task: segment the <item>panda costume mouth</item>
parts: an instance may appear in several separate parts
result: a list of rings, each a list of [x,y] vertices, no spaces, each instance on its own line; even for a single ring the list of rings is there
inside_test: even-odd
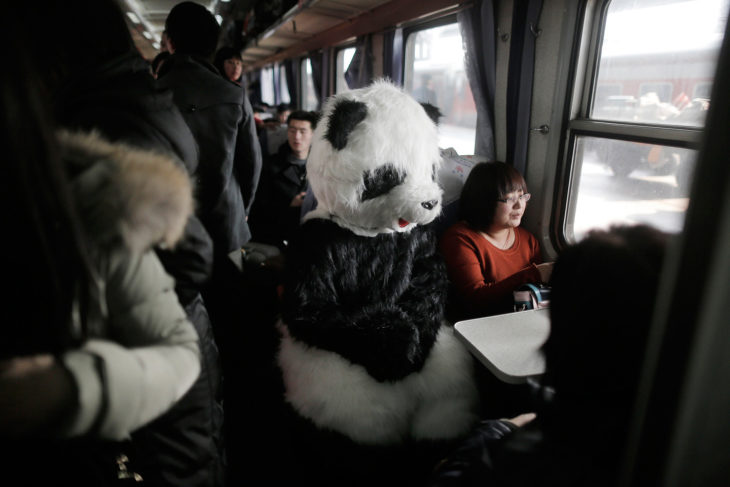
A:
[[[410,222],[402,218],[399,218],[398,223],[401,228],[403,228],[409,225],[410,223]]]

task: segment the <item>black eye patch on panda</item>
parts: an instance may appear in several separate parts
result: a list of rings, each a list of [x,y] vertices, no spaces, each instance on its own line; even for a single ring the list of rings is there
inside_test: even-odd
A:
[[[363,102],[345,99],[338,100],[329,119],[325,136],[336,150],[341,150],[347,145],[348,137],[358,124],[366,118],[367,114],[367,107]]]
[[[365,188],[361,197],[361,201],[369,200],[388,193],[394,188],[403,183],[406,173],[401,173],[391,164],[386,164],[373,171],[366,171],[363,175]]]

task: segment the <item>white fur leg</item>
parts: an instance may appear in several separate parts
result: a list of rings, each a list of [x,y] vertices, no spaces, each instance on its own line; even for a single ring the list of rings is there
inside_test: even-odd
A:
[[[397,382],[378,382],[369,375],[364,367],[352,363],[335,353],[307,346],[291,337],[286,326],[279,322],[282,339],[278,360],[284,379],[286,399],[300,415],[313,421],[318,427],[339,432],[362,444],[397,444],[410,437],[418,439],[446,439],[455,438],[467,432],[478,420],[478,394],[474,380],[471,356],[453,335],[453,328],[443,326],[423,369]]]
[[[469,431],[479,420],[478,412],[479,398],[473,372],[473,359],[466,349],[453,334],[453,328],[444,326],[440,330],[437,340],[425,365],[420,373],[407,379],[415,381],[421,397],[412,421],[412,436],[417,439],[447,439],[457,437]]]
[[[319,427],[337,431],[360,443],[369,444],[394,444],[402,442],[409,434],[411,414],[415,408],[415,401],[410,390],[401,383],[381,383],[369,376],[364,367],[352,363],[335,353],[310,347],[292,338],[286,326],[280,323],[279,328],[282,334],[282,342],[278,357],[286,389],[285,398],[302,416],[311,420]]]

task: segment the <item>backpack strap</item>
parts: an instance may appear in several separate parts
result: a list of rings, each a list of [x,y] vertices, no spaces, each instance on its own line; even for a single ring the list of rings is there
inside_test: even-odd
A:
[[[540,290],[539,287],[534,284],[530,283],[528,283],[523,285],[520,289],[528,290],[532,292],[538,302],[542,302],[542,295]]]

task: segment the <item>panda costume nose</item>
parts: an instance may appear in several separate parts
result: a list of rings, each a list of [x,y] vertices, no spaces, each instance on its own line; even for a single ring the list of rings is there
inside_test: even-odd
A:
[[[431,201],[422,202],[421,205],[424,208],[428,210],[431,210],[437,205],[438,201],[436,200],[429,200]]]

